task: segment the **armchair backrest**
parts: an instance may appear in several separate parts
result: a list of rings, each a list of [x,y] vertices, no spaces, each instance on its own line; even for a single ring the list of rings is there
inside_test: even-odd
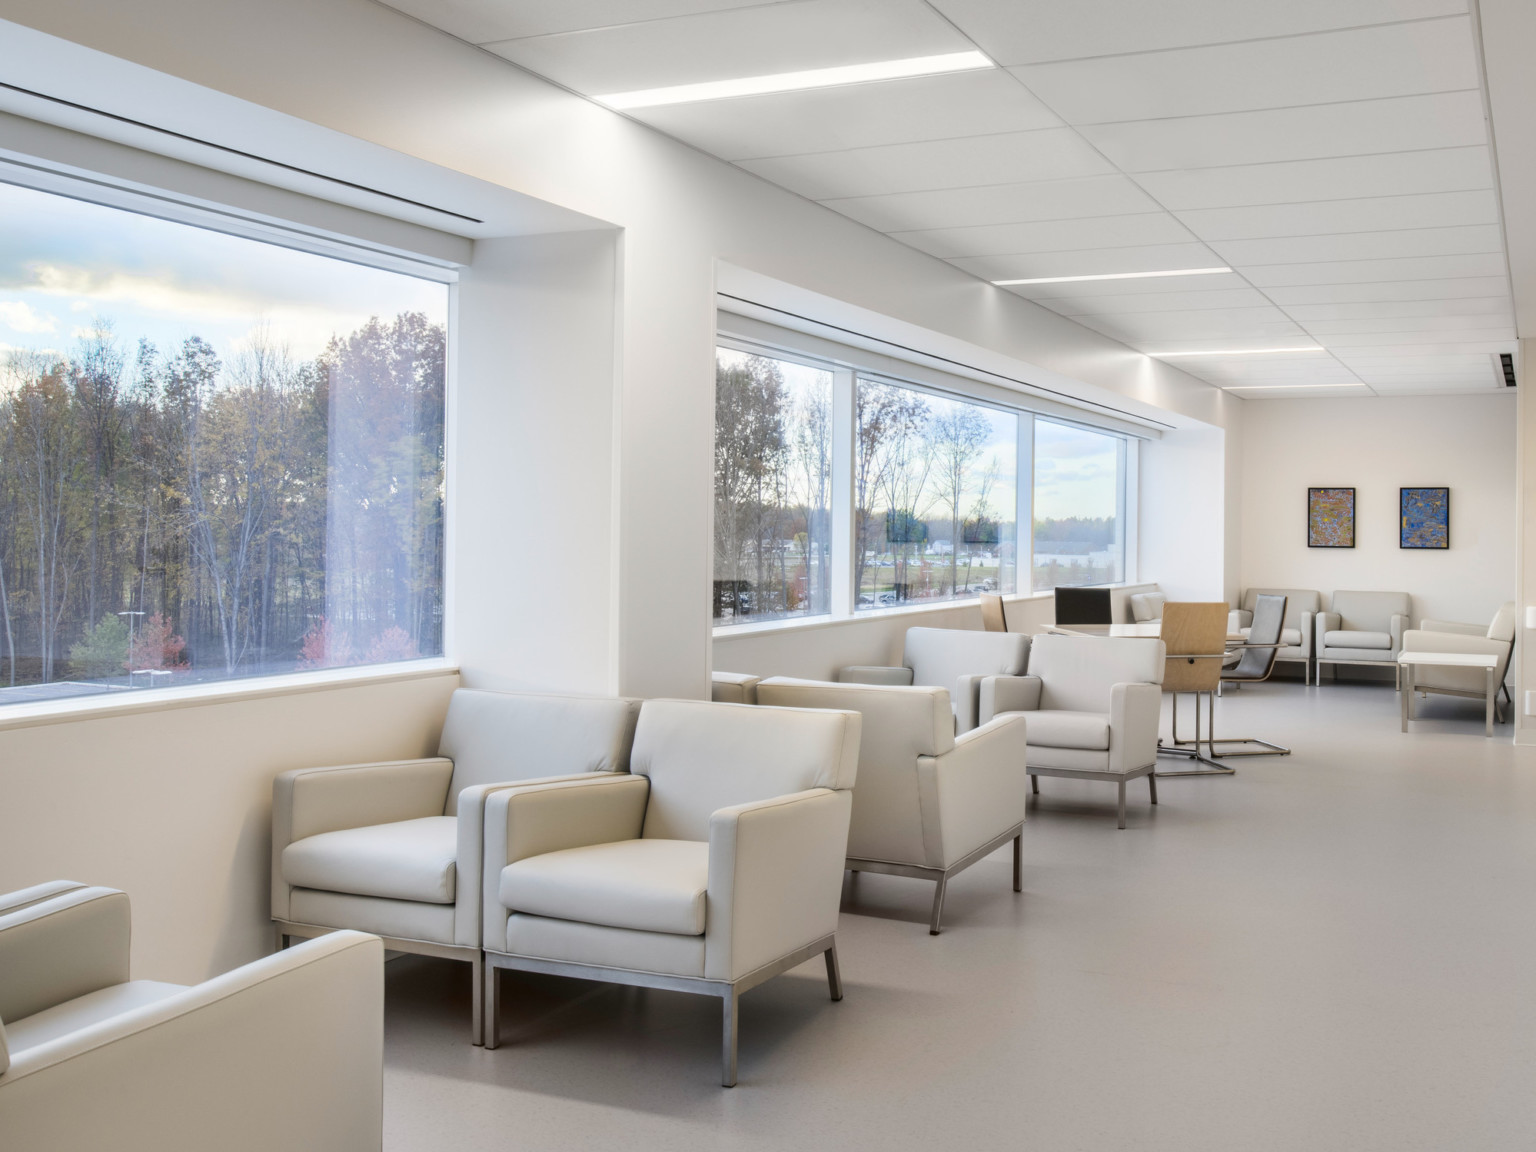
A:
[[[1136,593],[1128,598],[1134,623],[1143,623],[1163,619],[1167,596],[1161,592]]]
[[[584,772],[626,772],[638,711],[638,701],[620,698],[547,695],[457,689],[451,699],[437,754],[455,762],[444,814],[455,814],[460,791],[469,786]]]
[[[1317,614],[1321,609],[1321,596],[1317,590],[1272,588],[1250,588],[1245,591],[1241,607],[1252,614],[1255,610],[1257,599],[1260,595],[1278,595],[1286,598],[1286,612],[1282,628],[1300,628],[1299,617],[1304,613]]]
[[[650,791],[642,836],[648,838],[708,841],[710,816],[719,809],[816,788],[852,789],[858,765],[861,719],[857,712],[781,708],[683,700],[646,700],[641,707],[629,770],[650,778]]]
[[[949,694],[943,688],[865,685],[773,678],[759,684],[759,704],[784,707],[845,709],[859,712],[864,717],[858,755],[857,786],[854,790],[848,852],[852,856],[876,859],[924,860],[923,823],[917,767],[919,756],[940,756],[955,749]]]
[[[1112,686],[1117,683],[1134,682],[1162,684],[1166,649],[1161,639],[1080,637],[1044,634],[1034,638],[1030,672],[1042,680],[1040,709],[1097,712],[1109,711]]]
[[[1515,635],[1516,612],[1514,601],[1508,601],[1501,606],[1490,624],[1487,634],[1488,639],[1512,643]]]
[[[126,982],[129,978],[130,906],[126,893],[101,887],[77,887],[50,898],[25,904],[0,917],[0,1019],[17,1020],[95,991]]]
[[[1333,594],[1331,611],[1340,617],[1342,630],[1390,632],[1392,615],[1409,615],[1411,610],[1410,596],[1406,593],[1371,591],[1337,591]]]
[[[952,694],[960,677],[972,675],[1019,675],[1026,670],[1031,637],[1021,633],[991,632],[955,629],[913,627],[906,632],[904,663],[913,670],[913,685],[942,688]]]

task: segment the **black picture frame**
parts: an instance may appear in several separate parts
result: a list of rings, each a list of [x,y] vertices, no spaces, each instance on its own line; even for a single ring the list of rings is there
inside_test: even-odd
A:
[[[1399,548],[1411,550],[1448,550],[1450,546],[1450,486],[1405,486],[1400,488],[1398,533],[1399,531]],[[1410,529],[1410,516],[1417,516],[1423,509],[1410,510],[1410,494],[1437,494],[1438,508],[1431,508],[1432,519],[1422,519]],[[1415,499],[1424,500],[1423,495],[1416,495]]]
[[[1307,546],[1311,548],[1354,548],[1356,541],[1356,489],[1352,487],[1308,487]],[[1331,529],[1326,519],[1321,518],[1327,513],[1331,504],[1337,508],[1341,502],[1347,502],[1347,511],[1338,514],[1340,522],[1337,530]],[[1339,494],[1347,493],[1347,498]]]

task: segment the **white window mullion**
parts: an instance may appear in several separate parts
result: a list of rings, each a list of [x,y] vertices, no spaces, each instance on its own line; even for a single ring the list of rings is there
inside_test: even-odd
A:
[[[1016,514],[1016,565],[1015,592],[1026,595],[1033,593],[1033,566],[1034,426],[1034,415],[1023,411],[1019,418]]]
[[[855,386],[853,369],[839,366],[833,374],[832,423],[831,581],[830,588],[831,612],[834,617],[847,617],[853,614],[856,592],[853,586],[853,550],[855,546],[854,518],[855,406]]]

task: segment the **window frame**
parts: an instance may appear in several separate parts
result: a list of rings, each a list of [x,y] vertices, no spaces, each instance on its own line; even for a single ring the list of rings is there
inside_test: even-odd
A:
[[[272,696],[353,685],[457,674],[455,595],[455,423],[458,387],[458,308],[461,265],[427,255],[379,246],[367,239],[313,229],[303,224],[142,186],[128,186],[89,172],[60,171],[0,156],[0,183],[313,255],[441,284],[446,288],[444,366],[442,653],[410,660],[240,676],[162,688],[0,704],[0,731],[17,727]],[[231,175],[230,179],[259,188],[271,186]]]
[[[1111,588],[1139,584],[1138,548],[1140,437],[1122,428],[1061,414],[1060,405],[1031,405],[1026,394],[1011,402],[997,386],[816,337],[797,340],[802,334],[721,310],[715,340],[718,348],[779,359],[833,372],[832,521],[830,614],[724,624],[709,616],[713,638],[744,636],[760,632],[831,627],[892,616],[945,610],[976,602],[971,596],[860,608],[853,582],[855,546],[853,473],[857,431],[855,390],[860,379],[897,386],[937,398],[966,403],[1013,415],[1017,418],[1015,513],[1015,590],[1004,594],[1014,599],[1046,598],[1053,590],[1033,591],[1034,519],[1034,421],[1041,419],[1114,438],[1120,445],[1121,464],[1115,515],[1124,550],[1121,578]],[[731,332],[729,324],[739,318],[746,329],[771,329],[771,337]],[[710,568],[713,572],[713,533],[711,513]],[[900,373],[903,364],[911,369],[911,376]]]

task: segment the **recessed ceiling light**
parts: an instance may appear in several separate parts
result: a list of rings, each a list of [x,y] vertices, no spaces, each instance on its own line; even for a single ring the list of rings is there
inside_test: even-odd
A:
[[[961,52],[699,83],[595,96],[595,100],[611,108],[620,110],[820,88],[989,68],[995,66],[985,54],[975,50]]]
[[[1310,346],[1230,349],[1150,352],[1145,354],[1155,358],[1248,355],[1297,353],[1313,353],[1327,351],[1323,346],[1314,345]]]
[[[1216,267],[1087,275],[996,280],[990,282],[997,286],[1005,286],[1090,281],[1185,276],[1230,273],[1231,267]]]

